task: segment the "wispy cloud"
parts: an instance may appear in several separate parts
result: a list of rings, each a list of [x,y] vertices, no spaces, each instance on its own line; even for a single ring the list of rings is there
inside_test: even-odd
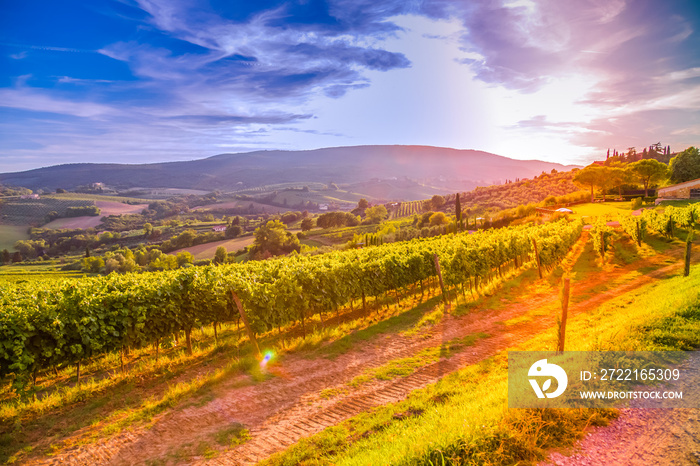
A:
[[[205,156],[221,147],[280,147],[301,140],[307,146],[359,137],[350,128],[378,125],[371,117],[382,114],[381,124],[390,125],[399,117],[404,127],[390,130],[395,143],[434,142],[459,130],[459,141],[478,141],[482,150],[503,148],[499,141],[511,135],[526,141],[544,135],[594,150],[617,144],[640,145],[667,138],[681,144],[692,141],[700,100],[700,21],[694,1],[660,2],[653,0],[581,0],[574,3],[557,0],[293,0],[239,2],[183,0],[125,0],[92,3],[78,16],[71,11],[72,23],[94,28],[91,35],[60,28],[61,18],[38,26],[26,15],[26,35],[21,28],[0,38],[0,59],[5,59],[5,84],[0,86],[0,110],[14,119],[0,122],[8,157],[22,158],[39,152],[63,158],[99,148],[99,154],[145,154]],[[363,107],[324,121],[328,107],[349,101],[363,95]],[[414,46],[450,50],[451,56],[439,56],[397,45],[410,36]],[[429,18],[450,27],[411,31]],[[453,112],[469,113],[470,126],[451,123]],[[421,105],[442,116],[436,119],[420,111]],[[387,91],[383,94],[367,92],[379,83]],[[441,75],[441,69],[453,70],[450,76]],[[486,120],[496,130],[485,131]]]

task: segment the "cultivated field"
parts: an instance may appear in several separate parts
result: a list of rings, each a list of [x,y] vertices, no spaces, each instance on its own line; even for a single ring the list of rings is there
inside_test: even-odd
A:
[[[21,240],[25,240],[29,238],[28,229],[29,227],[25,225],[0,225],[0,250],[5,249],[9,251],[14,251],[13,247],[16,242]]]
[[[234,252],[253,244],[254,240],[254,235],[245,237],[212,242],[172,251],[170,254],[175,254],[186,251],[191,253],[196,260],[210,259],[214,258],[215,254],[217,248],[222,246],[226,248],[227,252]]]
[[[148,204],[138,204],[134,205],[111,201],[95,201],[95,205],[100,209],[100,215],[96,216],[86,216],[67,218],[60,218],[46,224],[42,227],[53,229],[80,229],[97,228],[101,223],[101,218],[105,216],[139,213],[148,208]]]

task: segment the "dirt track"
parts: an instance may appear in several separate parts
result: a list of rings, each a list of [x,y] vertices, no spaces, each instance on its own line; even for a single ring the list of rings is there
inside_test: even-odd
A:
[[[558,452],[551,454],[547,462],[539,466],[598,466],[619,465],[636,466],[659,465],[696,465],[700,464],[700,389],[683,393],[685,406],[695,404],[699,408],[657,409],[642,409],[643,402],[633,402],[630,408],[621,409],[620,417],[607,426],[596,429],[585,438],[566,456]],[[700,385],[700,352],[695,352],[680,366],[686,380],[696,380],[695,388]],[[664,389],[673,390],[673,385]]]
[[[405,337],[398,334],[379,336],[334,359],[319,358],[310,360],[298,355],[288,355],[275,370],[279,376],[254,385],[245,377],[239,377],[216,387],[216,399],[203,406],[174,410],[160,415],[152,429],[141,428],[41,461],[41,464],[140,464],[155,460],[168,464],[190,464],[194,461],[204,461],[204,457],[182,460],[171,454],[181,446],[211,439],[215,433],[235,423],[243,424],[249,429],[252,438],[241,446],[223,452],[208,463],[222,465],[251,464],[287,447],[300,439],[376,406],[401,400],[411,391],[437,381],[446,374],[531,338],[533,334],[554,326],[554,315],[535,315],[529,311],[558,301],[558,290],[549,290],[529,297],[527,303],[508,303],[498,309],[477,309],[461,317],[446,316],[444,320],[429,331],[426,337]],[[391,360],[412,356],[424,348],[437,346],[455,338],[467,336],[481,331],[490,335],[446,359],[420,369],[408,377],[368,383],[353,389],[346,386],[347,382],[368,368],[380,366]],[[629,291],[677,269],[678,265],[662,267],[648,275],[640,276],[616,285],[614,290],[598,293],[595,288],[620,279],[641,266],[639,262],[630,266],[594,274],[585,280],[574,283],[573,295],[585,296],[589,292],[592,297],[571,306],[570,314],[585,312],[624,292]],[[327,399],[320,396],[320,390],[334,387],[349,389],[346,393]],[[502,323],[526,314],[532,319],[508,326]],[[572,252],[574,261],[583,250],[585,235]],[[654,257],[642,261],[644,265],[661,266],[661,261]]]

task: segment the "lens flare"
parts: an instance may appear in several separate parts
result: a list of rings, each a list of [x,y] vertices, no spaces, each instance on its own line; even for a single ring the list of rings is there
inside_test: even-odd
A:
[[[264,354],[264,356],[260,363],[260,367],[262,368],[266,367],[267,363],[274,357],[274,352],[267,350]]]

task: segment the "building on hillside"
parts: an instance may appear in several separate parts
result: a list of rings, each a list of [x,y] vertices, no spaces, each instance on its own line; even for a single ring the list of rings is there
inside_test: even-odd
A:
[[[225,232],[227,228],[227,226],[225,225],[217,225],[212,228],[214,232]]]
[[[696,199],[700,200],[700,178],[697,179],[658,189],[658,198],[665,199]]]
[[[21,194],[20,199],[40,199],[40,198],[39,194],[29,194],[27,195],[22,195]]]

